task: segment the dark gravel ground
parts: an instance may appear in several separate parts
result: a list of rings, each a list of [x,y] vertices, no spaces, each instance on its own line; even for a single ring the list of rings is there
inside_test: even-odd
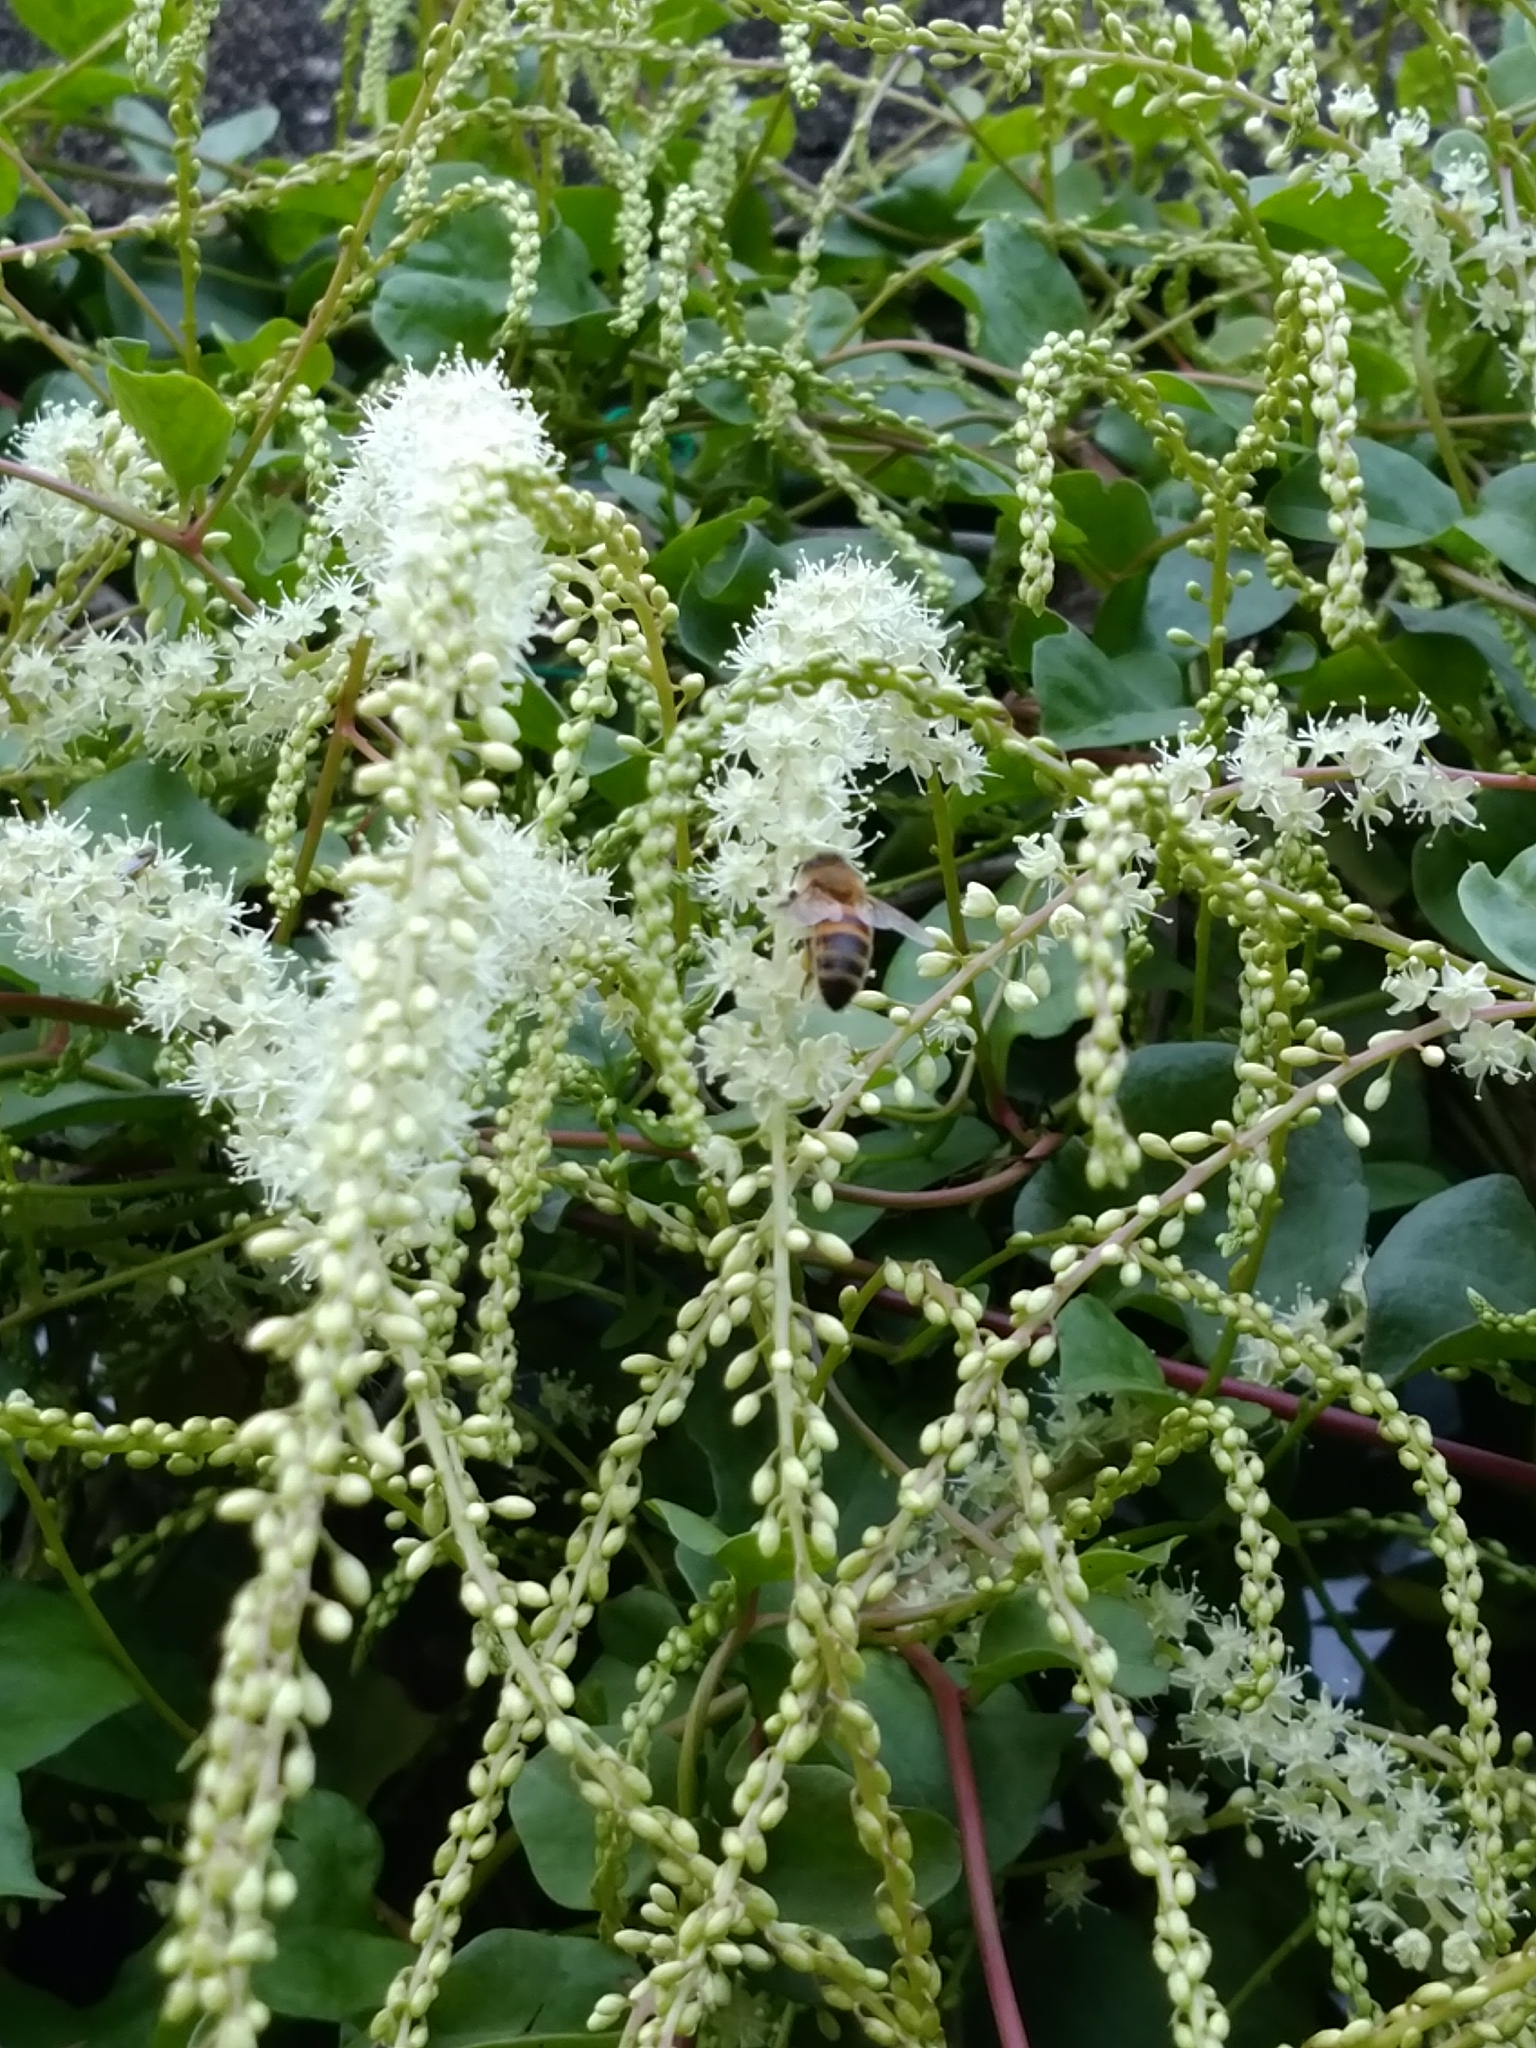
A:
[[[273,147],[285,153],[304,154],[328,144],[332,133],[332,98],[339,76],[340,24],[322,22],[322,0],[227,0],[213,33],[210,55],[208,110],[213,119],[264,101],[276,106],[282,123]],[[814,178],[823,173],[842,146],[848,122],[848,101],[828,91],[817,108],[797,114],[797,144],[790,162],[803,175]],[[48,52],[12,20],[0,15],[0,69],[25,70],[48,61]],[[1002,0],[935,0],[921,11],[972,22],[1000,19]],[[744,54],[768,54],[777,47],[777,30],[759,20],[730,31],[730,42]],[[856,63],[828,43],[817,53]],[[888,117],[882,117],[881,134],[889,132]]]
[[[264,101],[276,106],[283,122],[274,146],[286,153],[307,153],[328,143],[331,133],[331,99],[339,77],[339,24],[322,24],[322,0],[236,0],[225,6],[215,26],[210,52],[209,111],[215,118]],[[0,69],[27,69],[49,61],[49,53],[11,19],[0,17]]]

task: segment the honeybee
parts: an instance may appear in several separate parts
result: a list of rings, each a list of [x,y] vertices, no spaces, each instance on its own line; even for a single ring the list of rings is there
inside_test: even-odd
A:
[[[793,891],[783,907],[796,922],[810,927],[805,940],[809,971],[827,1008],[841,1010],[865,987],[872,961],[874,929],[891,929],[926,943],[924,930],[894,906],[872,897],[860,875],[847,859],[836,853],[814,854],[799,866]]]

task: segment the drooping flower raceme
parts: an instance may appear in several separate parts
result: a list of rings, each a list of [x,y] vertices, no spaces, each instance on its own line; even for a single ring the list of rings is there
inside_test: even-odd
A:
[[[326,500],[325,516],[373,596],[372,631],[382,652],[406,659],[421,650],[423,629],[440,616],[445,574],[475,650],[495,658],[504,672],[514,667],[548,599],[551,580],[541,537],[526,512],[510,499],[502,482],[509,474],[554,475],[557,458],[526,395],[508,385],[494,366],[448,358],[429,373],[409,370],[367,409],[349,461]]]
[[[450,1222],[498,1014],[511,1022],[535,995],[550,961],[610,935],[601,887],[503,817],[466,822],[480,889],[450,888],[443,868],[419,862],[410,835],[398,832],[382,854],[353,863],[347,900],[316,987],[307,987],[300,964],[246,922],[232,896],[173,852],[112,835],[94,839],[83,823],[50,816],[38,821],[0,820],[0,892],[9,906],[6,935],[19,956],[128,997],[146,1028],[187,1044],[178,1086],[230,1115],[229,1150],[242,1176],[259,1184],[273,1209],[322,1217],[337,1195],[325,1159],[368,1170],[392,1242],[425,1243]],[[415,926],[433,999],[413,1004],[410,1058],[360,1075],[353,1055],[364,1011],[389,1003],[394,941],[402,922]],[[420,887],[403,906],[394,885],[415,871]],[[314,1142],[318,1129],[346,1141],[323,1149]]]
[[[79,742],[104,737],[135,740],[145,754],[186,769],[196,782],[209,785],[241,773],[275,752],[316,698],[331,695],[359,628],[363,605],[360,593],[344,580],[334,578],[235,618],[227,630],[205,629],[137,638],[120,632],[87,632],[54,646],[42,638],[14,655],[9,678],[10,703],[16,708],[7,733],[20,758],[28,763],[58,760]]]
[[[22,428],[7,453],[14,461],[150,516],[165,509],[169,493],[168,481],[136,432],[118,415],[77,404],[48,406]],[[49,488],[10,476],[0,480],[0,581],[8,586],[23,567],[47,573],[124,532],[108,515]]]
[[[712,978],[735,1007],[707,1023],[701,1035],[707,1061],[733,1100],[758,1104],[827,1101],[851,1076],[850,1046],[843,1033],[806,1033],[804,973],[779,908],[801,862],[825,851],[858,860],[869,776],[905,770],[925,785],[931,776],[965,791],[977,787],[985,771],[982,753],[953,706],[965,704],[937,616],[886,565],[846,554],[778,581],[728,660],[733,704],[724,721],[718,770],[706,793],[709,855],[698,886],[726,920],[711,945]],[[916,687],[857,690],[853,679],[899,670],[913,674]],[[771,957],[756,950],[763,921],[776,932]],[[820,672],[829,679],[807,689],[803,680]]]
[[[1222,1761],[1254,1776],[1256,1813],[1305,1846],[1308,1857],[1340,1870],[1355,1921],[1369,1940],[1392,1948],[1404,1966],[1422,1973],[1437,1954],[1445,1974],[1458,1977],[1476,1967],[1482,1945],[1469,1844],[1446,1799],[1406,1755],[1398,1755],[1353,1709],[1323,1693],[1308,1694],[1300,1670],[1288,1663],[1262,1702],[1232,1706],[1254,1661],[1255,1641],[1241,1617],[1208,1609],[1196,1599],[1183,1619],[1175,1683],[1189,1695],[1180,1734],[1207,1759]]]

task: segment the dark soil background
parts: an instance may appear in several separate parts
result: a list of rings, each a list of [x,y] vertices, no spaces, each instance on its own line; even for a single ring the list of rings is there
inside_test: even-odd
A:
[[[265,101],[277,107],[283,123],[272,147],[285,154],[307,154],[328,144],[331,136],[331,101],[339,76],[340,24],[321,22],[322,0],[228,0],[215,26],[211,44],[208,107],[213,119]],[[51,61],[50,53],[13,20],[7,8],[0,16],[0,69],[28,70]]]
[[[272,148],[284,154],[303,155],[328,145],[332,135],[332,99],[339,77],[340,24],[321,21],[323,0],[227,0],[212,32],[207,113],[215,119],[265,101],[277,108],[282,122]],[[790,162],[802,175],[815,179],[830,165],[846,136],[849,102],[840,95],[825,91],[818,107],[797,112],[797,143]],[[49,53],[6,10],[0,14],[0,70],[29,70],[50,61]],[[933,0],[919,11],[975,23],[1000,19],[1002,0]],[[770,22],[752,21],[728,32],[728,41],[743,54],[770,54],[777,46],[777,31]],[[823,41],[816,54],[861,69],[863,59]]]

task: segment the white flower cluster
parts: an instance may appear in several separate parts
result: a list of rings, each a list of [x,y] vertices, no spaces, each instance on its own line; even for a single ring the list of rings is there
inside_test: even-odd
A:
[[[815,852],[859,853],[858,823],[868,803],[859,781],[871,771],[908,772],[922,784],[932,775],[963,792],[977,788],[986,769],[980,749],[951,713],[934,718],[911,698],[893,691],[858,697],[836,681],[808,693],[793,690],[796,679],[821,666],[918,669],[947,689],[958,686],[938,617],[888,566],[849,553],[778,580],[727,660],[727,671],[737,686],[759,685],[725,730],[722,770],[707,793],[713,854],[704,889],[727,912],[765,904],[784,892],[800,862]]]
[[[1243,1694],[1255,1664],[1255,1642],[1241,1616],[1213,1611],[1189,1597],[1159,1602],[1161,1632],[1181,1646],[1173,1681],[1190,1696],[1180,1720],[1181,1737],[1209,1760],[1229,1763],[1254,1779],[1254,1812],[1306,1847],[1308,1857],[1345,1866],[1353,1919],[1364,1934],[1418,1974],[1428,1969],[1438,1944],[1440,1968],[1453,1979],[1475,1969],[1482,1948],[1469,1846],[1442,1793],[1348,1706],[1305,1691],[1303,1674],[1288,1663],[1261,1701],[1234,1710],[1227,1702]]]
[[[185,1010],[198,1029],[222,1007],[227,976],[238,984],[249,975],[251,958],[266,951],[262,937],[244,926],[229,893],[212,885],[174,851],[120,835],[93,837],[86,823],[49,814],[33,822],[15,816],[0,820],[0,889],[6,941],[17,959],[46,970],[67,967],[78,986],[100,990],[127,987],[154,962],[165,968],[168,986],[181,983]]]
[[[104,413],[84,404],[49,405],[21,428],[7,452],[11,460],[149,516],[164,511],[169,499],[168,481],[136,432],[115,413]],[[109,516],[45,486],[8,476],[0,480],[0,583],[9,587],[24,568],[49,573],[124,532]]]
[[[467,861],[448,871],[424,843],[440,820],[395,835],[383,852],[354,862],[345,879],[350,893],[317,989],[304,988],[294,959],[244,922],[231,897],[168,850],[143,863],[133,841],[91,837],[84,824],[50,816],[36,822],[0,820],[0,896],[8,904],[8,936],[20,958],[71,968],[128,994],[147,1029],[189,1042],[182,1086],[206,1108],[223,1104],[232,1118],[228,1149],[242,1175],[260,1183],[273,1207],[324,1216],[336,1198],[335,1164],[368,1183],[379,1230],[398,1244],[423,1243],[451,1222],[497,1014],[515,1016],[536,996],[549,962],[608,933],[601,886],[537,844],[527,831],[498,816],[458,823]],[[356,1056],[362,1017],[388,1027],[401,944],[410,943],[420,960],[403,1054],[392,1067],[360,1072]],[[473,873],[478,886],[446,889],[445,875]]]
[[[1457,1035],[1449,1050],[1453,1061],[1477,1086],[1492,1077],[1508,1082],[1520,1081],[1536,1067],[1536,1043],[1511,1017],[1495,1018],[1480,1014],[1498,1003],[1501,997],[1488,984],[1486,967],[1479,961],[1464,967],[1450,960],[1437,964],[1411,956],[1387,972],[1383,981],[1392,1014],[1412,1013],[1426,1008],[1449,1025]]]
[[[344,659],[362,612],[361,596],[346,582],[335,578],[236,619],[227,631],[204,630],[136,638],[116,633],[88,633],[57,646],[40,639],[18,649],[11,659],[8,708],[0,719],[21,763],[57,760],[81,741],[132,736],[146,754],[217,779],[236,775],[273,752],[302,716],[336,660]],[[306,645],[330,632],[336,636],[318,654],[307,655]]]
[[[248,1125],[243,1130],[247,1169],[281,1199],[321,1216],[334,1198],[326,1161],[342,1163],[372,1189],[371,1225],[399,1242],[426,1243],[451,1225],[498,1012],[514,1018],[537,997],[550,962],[604,935],[603,887],[537,843],[527,829],[496,815],[455,821],[463,859],[452,867],[432,856],[431,837],[450,828],[432,818],[393,836],[382,852],[353,862],[342,878],[349,892],[321,988],[310,1004],[300,1046],[277,1039],[268,1068],[278,1112],[253,1146]],[[358,1062],[362,1021],[387,1028],[389,1011],[400,1011],[399,1055],[371,1070]],[[237,1058],[200,1069],[205,1092],[212,1095],[226,1072],[232,1081],[260,1062]],[[404,1004],[397,999],[399,954],[405,942],[415,950],[412,984]],[[318,1127],[332,1140],[324,1149],[312,1143]]]
[[[919,670],[950,693],[959,687],[937,617],[888,566],[850,554],[779,579],[733,652],[727,668],[740,701],[723,728],[719,768],[705,794],[710,848],[698,889],[726,918],[710,949],[712,980],[735,1006],[707,1023],[700,1035],[707,1062],[733,1100],[756,1105],[829,1101],[852,1078],[851,1049],[843,1033],[804,1034],[804,972],[792,936],[776,911],[803,860],[818,852],[858,857],[870,775],[904,771],[925,783],[931,775],[963,791],[977,788],[986,770],[982,751],[952,712],[933,713],[895,688],[860,695],[835,678],[809,690],[794,687],[806,675],[833,665],[846,676],[869,668]],[[756,951],[760,920],[774,921],[775,943],[771,958]]]
[[[1356,174],[1385,199],[1385,223],[1405,241],[1419,276],[1428,287],[1456,292],[1472,307],[1476,323],[1497,334],[1531,320],[1530,275],[1536,256],[1536,227],[1503,215],[1491,160],[1483,141],[1469,133],[1463,149],[1439,151],[1432,171],[1440,186],[1439,198],[1412,162],[1430,141],[1430,121],[1424,109],[1414,108],[1392,115],[1383,131],[1338,151],[1306,167],[1305,175],[1335,196],[1347,195]],[[1369,86],[1343,87],[1334,95],[1330,115],[1341,133],[1360,129],[1377,117],[1377,102]],[[1459,245],[1451,226],[1460,227]]]
[[[493,657],[502,674],[513,670],[549,599],[551,580],[542,538],[527,513],[506,493],[506,477],[553,478],[558,462],[540,419],[523,392],[508,385],[496,367],[452,358],[427,373],[408,369],[379,400],[369,400],[361,430],[349,446],[349,461],[325,502],[324,515],[373,595],[370,629],[382,652],[405,660],[421,650],[424,623],[440,617],[446,540],[452,536],[452,596],[477,652]]]
[[[1297,736],[1282,705],[1274,704],[1245,714],[1227,756],[1228,770],[1239,786],[1238,808],[1260,812],[1281,832],[1304,834],[1322,832],[1328,784],[1336,781],[1345,787],[1346,815],[1369,836],[1373,823],[1394,813],[1438,827],[1475,821],[1475,783],[1448,771],[1424,750],[1439,728],[1426,706],[1381,715],[1347,714],[1312,720]]]

